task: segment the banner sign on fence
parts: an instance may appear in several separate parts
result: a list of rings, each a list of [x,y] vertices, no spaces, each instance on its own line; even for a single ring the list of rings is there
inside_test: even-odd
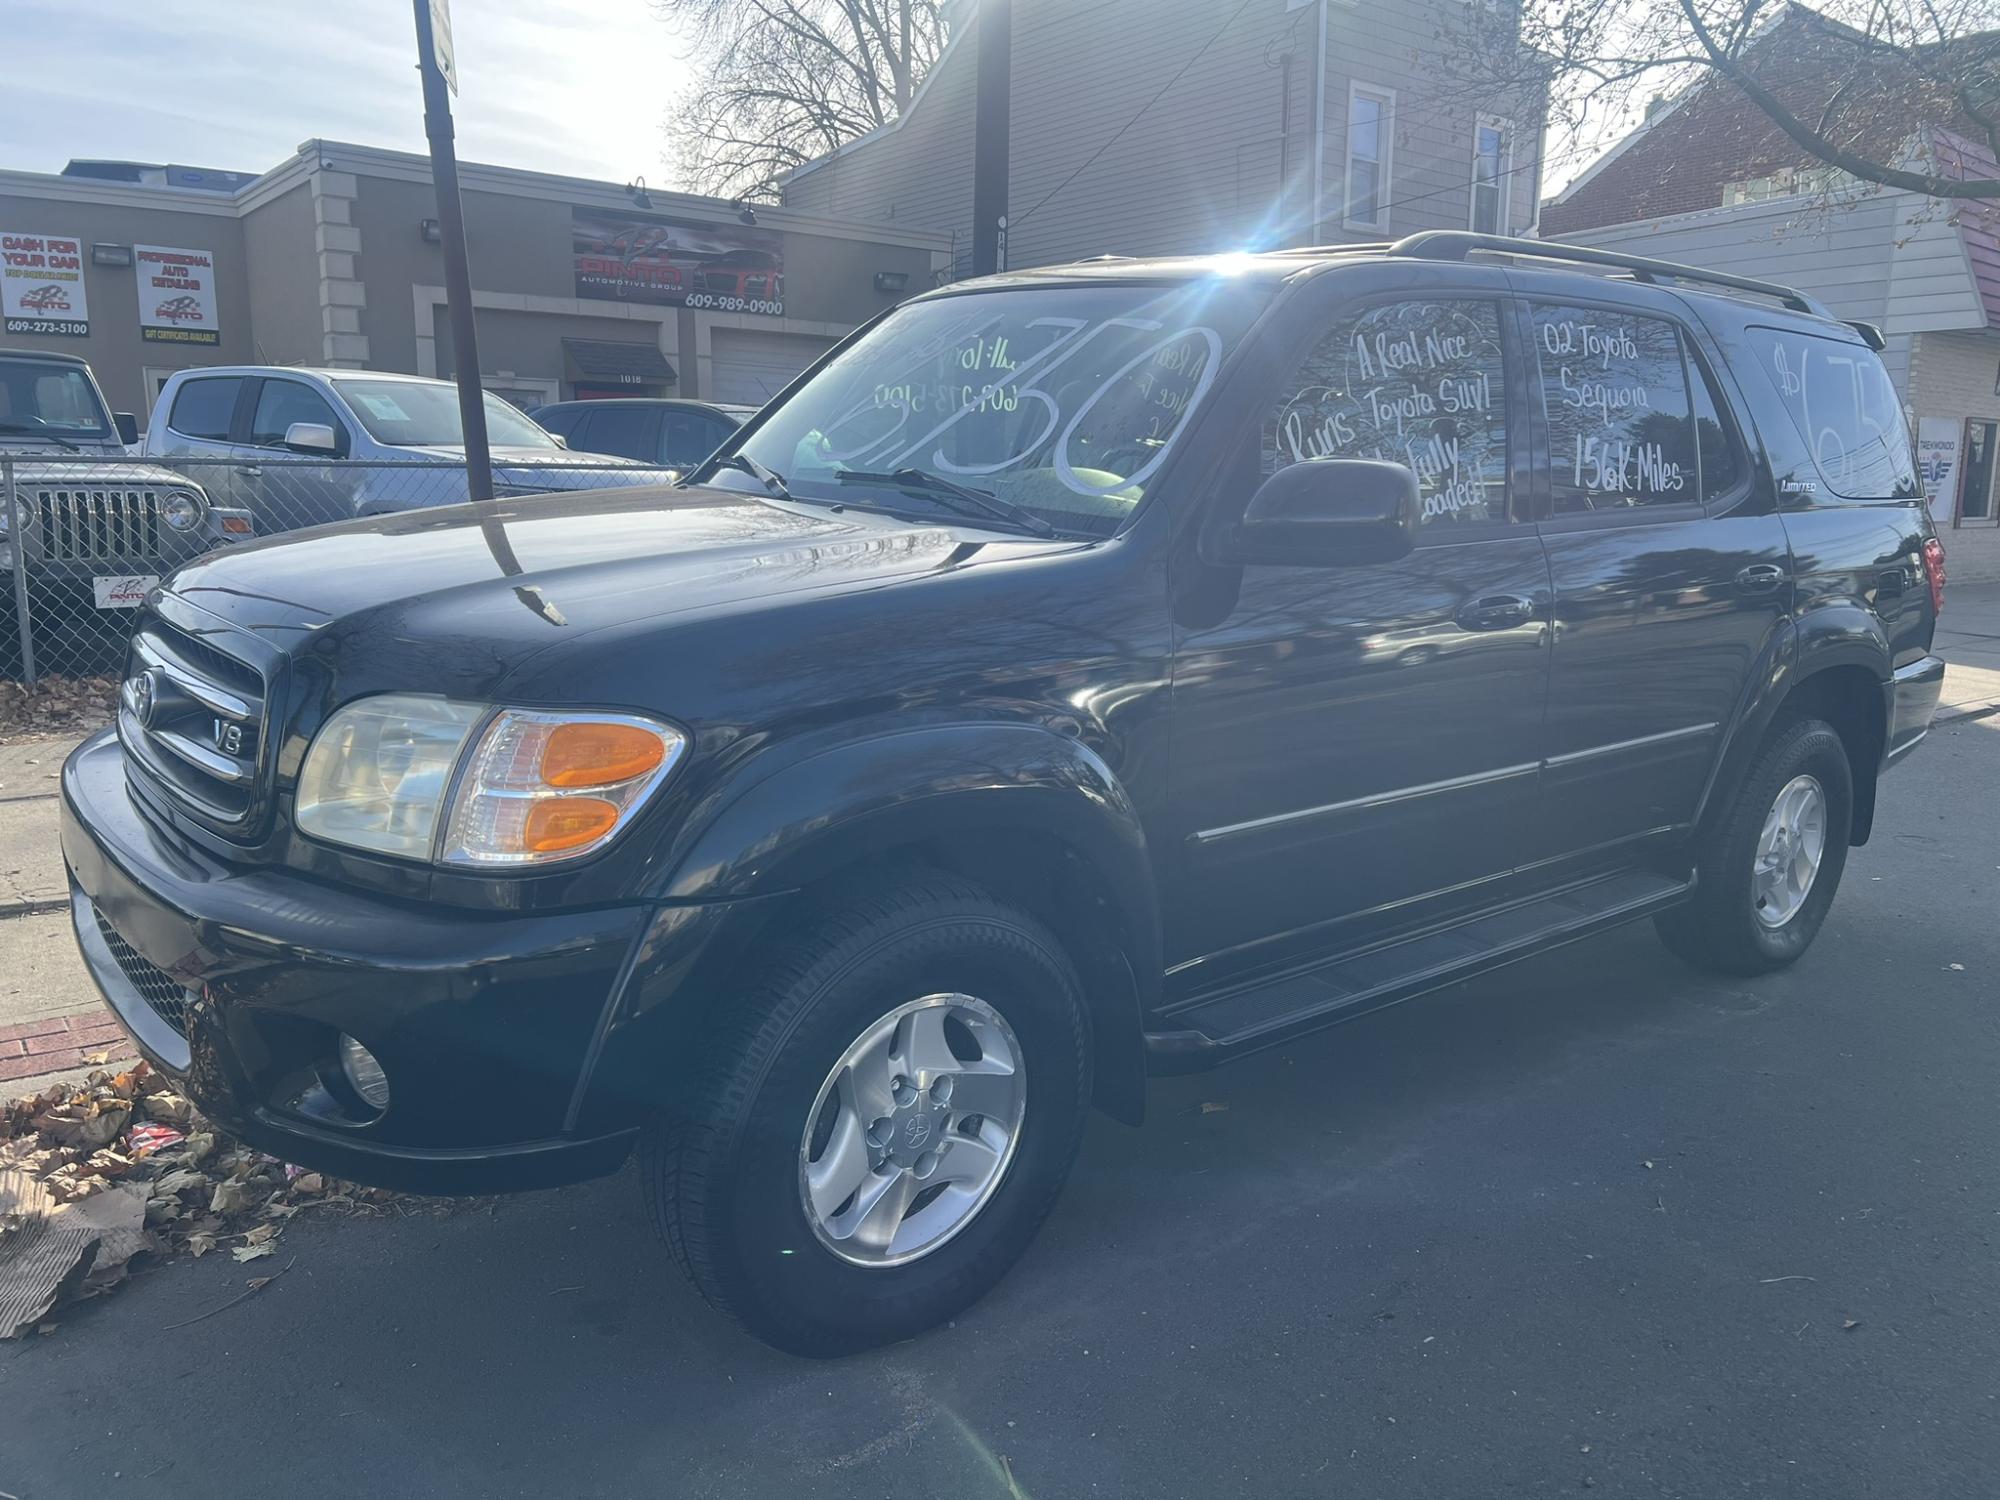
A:
[[[574,287],[579,298],[608,298],[634,302],[776,316],[783,316],[783,238],[776,231],[732,224],[678,222],[635,218],[620,213],[573,209]]]
[[[133,251],[142,339],[149,342],[214,345],[220,342],[216,304],[214,256],[211,251],[135,245]]]
[[[82,245],[77,237],[0,229],[0,321],[6,334],[87,337],[89,329]]]

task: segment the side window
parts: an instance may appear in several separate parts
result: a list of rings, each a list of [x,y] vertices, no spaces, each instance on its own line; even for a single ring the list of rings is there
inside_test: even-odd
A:
[[[1702,500],[1713,501],[1734,489],[1741,481],[1744,471],[1737,444],[1732,438],[1733,424],[1723,414],[1723,403],[1717,398],[1712,375],[1690,352],[1688,363],[1692,383]]]
[[[1754,328],[1748,331],[1751,344],[1811,455],[1821,480],[1837,496],[1856,499],[1910,498],[1919,493],[1912,449],[1898,398],[1879,357],[1865,345],[1788,330]]]
[[[241,377],[216,377],[188,380],[177,391],[167,424],[174,431],[184,436],[217,441],[229,441],[232,416],[242,384]]]
[[[1553,512],[1558,515],[1700,501],[1699,469],[1687,374],[1678,329],[1664,321],[1610,309],[1531,304],[1531,323],[1549,435]]]
[[[1428,531],[1508,519],[1503,347],[1496,303],[1480,300],[1443,300],[1376,305],[1342,320],[1311,352],[1267,419],[1260,453],[1265,476],[1285,465],[1317,458],[1370,458],[1404,463],[1417,472],[1423,501],[1422,526]]]
[[[672,467],[689,468],[704,460],[721,442],[721,431],[712,419],[703,413],[683,410],[668,410],[663,419],[660,447],[660,461]]]
[[[654,456],[656,413],[652,408],[644,406],[604,405],[591,413],[571,446],[583,452],[636,459],[651,462]]]
[[[581,414],[576,407],[555,408],[546,406],[532,416],[535,421],[550,433],[568,439],[578,424]]]
[[[281,445],[288,429],[295,423],[315,423],[332,427],[338,451],[346,449],[345,429],[331,407],[319,393],[298,381],[266,378],[263,382],[254,410],[250,442],[263,446]]]

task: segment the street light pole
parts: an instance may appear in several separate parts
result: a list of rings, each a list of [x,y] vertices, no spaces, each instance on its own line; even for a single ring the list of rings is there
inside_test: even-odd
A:
[[[413,0],[419,51],[419,69],[423,90],[425,131],[429,145],[441,235],[455,377],[461,415],[469,497],[474,502],[493,498],[490,451],[484,410],[449,92],[457,87],[445,0]]]

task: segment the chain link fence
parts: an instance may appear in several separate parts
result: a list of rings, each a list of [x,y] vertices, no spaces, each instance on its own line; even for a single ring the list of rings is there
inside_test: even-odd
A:
[[[467,497],[466,472],[460,464],[303,459],[294,457],[144,459],[0,452],[0,568],[11,581],[12,605],[0,622],[0,678],[31,685],[48,678],[93,679],[120,673],[139,605],[152,586],[194,557],[255,539],[359,517],[390,515],[463,502]],[[667,470],[567,454],[558,461],[495,465],[495,495],[501,498],[663,483]]]

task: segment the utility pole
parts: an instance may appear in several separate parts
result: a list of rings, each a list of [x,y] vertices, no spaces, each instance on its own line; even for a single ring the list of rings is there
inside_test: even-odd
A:
[[[447,0],[413,0],[424,103],[424,126],[430,150],[444,262],[454,370],[461,415],[469,498],[477,502],[493,499],[490,452],[483,401],[450,101],[458,87]]]
[[[976,81],[971,266],[973,276],[989,275],[1005,268],[1005,242],[1008,201],[1010,133],[1012,0],[980,0],[976,16],[978,43]]]

